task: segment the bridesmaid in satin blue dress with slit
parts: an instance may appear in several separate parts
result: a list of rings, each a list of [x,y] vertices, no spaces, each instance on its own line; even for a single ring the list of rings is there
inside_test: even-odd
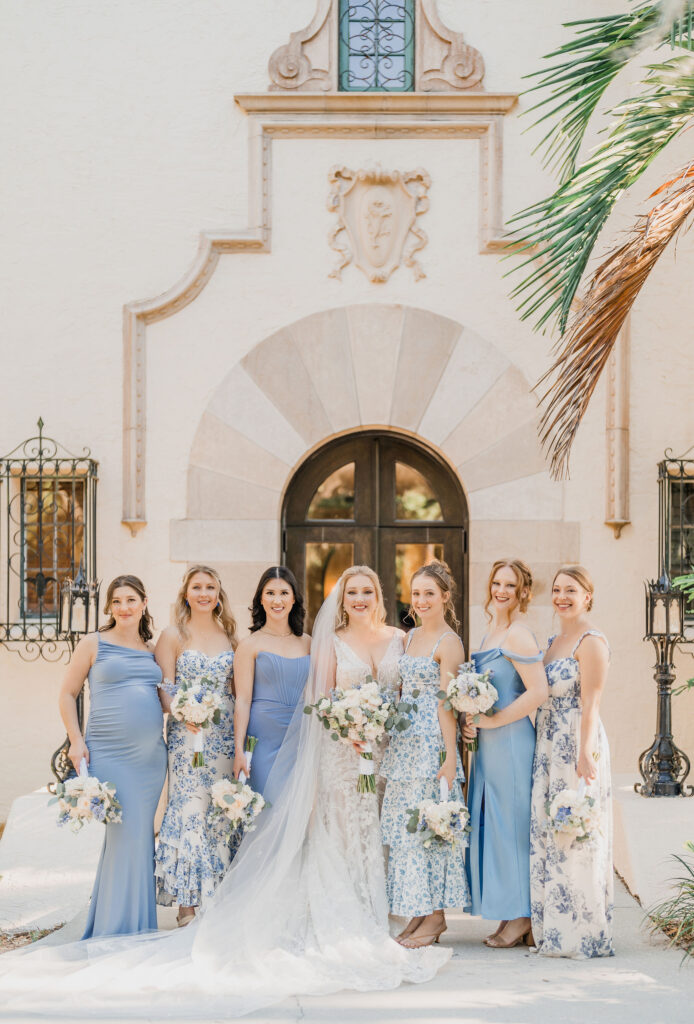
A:
[[[252,621],[251,634],[238,645],[234,665],[234,679],[236,699],[234,721],[236,744],[234,771],[236,777],[250,774],[249,782],[254,790],[264,795],[271,771],[293,715],[301,699],[308,675],[310,660],[310,637],[303,632],[304,602],[294,575],[284,566],[274,566],[265,571],[259,581],[251,606]],[[257,741],[251,757],[250,772],[245,747],[246,737],[254,737]]]
[[[82,757],[88,760],[88,773],[103,782],[113,782],[122,810],[122,823],[105,825],[104,843],[97,870],[83,939],[148,931],[157,929],[154,872],[154,817],[166,776],[167,754],[163,734],[163,713],[158,690],[162,676],[147,641],[151,638],[151,623],[141,582],[134,576],[121,576],[109,586],[105,609],[111,612],[113,626],[84,638],[77,647],[61,690],[60,705],[71,743],[69,756],[77,770]],[[80,734],[74,700],[84,680],[85,668],[89,686],[90,710],[85,737]]]
[[[467,863],[472,901],[472,914],[500,922],[498,929],[484,940],[486,944],[495,948],[507,948],[530,938],[530,823],[532,768],[535,745],[535,728],[529,717],[546,697],[546,682],[542,664],[543,654],[531,632],[517,620],[518,613],[525,610],[531,594],[532,577],[527,566],[519,560],[496,562],[489,579],[487,609],[492,608],[490,631],[483,641],[481,650],[471,653],[477,672],[492,671],[491,682],[499,693],[492,717],[475,716],[474,723],[479,730],[479,748],[471,757],[468,803],[471,829]]]

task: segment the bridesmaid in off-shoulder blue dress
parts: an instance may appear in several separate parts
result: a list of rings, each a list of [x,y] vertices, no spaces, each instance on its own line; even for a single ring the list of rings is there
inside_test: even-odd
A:
[[[493,670],[491,681],[499,695],[494,708],[495,716],[484,718],[478,734],[479,748],[471,757],[468,799],[471,832],[467,858],[473,914],[502,922],[496,933],[485,940],[490,946],[516,945],[530,930],[530,878],[529,874],[532,768],[535,745],[535,728],[528,716],[544,699],[546,691],[541,651],[526,653],[536,642],[525,626],[513,622],[503,629],[514,609],[504,607],[493,622],[490,637],[497,640],[496,645],[471,653],[477,671]],[[490,580],[508,578],[502,600],[507,604],[512,600],[513,589],[510,584],[519,573],[513,562],[492,573]],[[497,715],[521,700],[522,716],[505,725]],[[524,681],[515,666],[536,666]],[[519,925],[505,936],[503,926],[520,920]],[[521,655],[512,649],[513,642],[527,650]],[[533,579],[524,563],[519,563],[528,574],[528,591]]]

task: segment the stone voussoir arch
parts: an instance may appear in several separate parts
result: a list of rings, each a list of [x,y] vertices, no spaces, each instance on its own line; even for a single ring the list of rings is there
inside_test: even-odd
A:
[[[298,320],[265,338],[224,376],[202,415],[191,448],[188,469],[186,519],[172,522],[172,559],[186,561],[212,556],[225,562],[260,563],[278,555],[281,506],[287,484],[310,450],[341,434],[377,427],[418,438],[439,453],[456,473],[474,506],[475,494],[541,474],[546,468],[536,437],[536,406],[526,377],[495,345],[461,323],[426,309],[402,305],[371,303],[324,310]]]

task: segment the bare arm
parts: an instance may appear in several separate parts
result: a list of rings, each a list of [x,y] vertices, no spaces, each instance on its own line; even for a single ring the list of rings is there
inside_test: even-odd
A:
[[[159,695],[162,708],[165,713],[170,713],[173,694],[168,692],[165,685],[167,681],[171,683],[175,680],[176,662],[179,652],[179,643],[176,631],[170,627],[162,631],[155,648],[155,659],[162,672],[164,685],[159,687]]]
[[[510,660],[525,686],[525,691],[509,705],[490,716],[479,715],[474,717],[474,724],[480,729],[492,729],[508,725],[530,715],[534,711],[548,698],[548,686],[545,671],[541,660],[530,664]],[[539,653],[537,645],[531,633],[522,626],[514,626],[510,631],[507,642],[508,647],[520,656],[528,657]]]
[[[256,642],[252,635],[239,643],[234,658],[234,682],[236,694],[234,714],[234,729],[235,745],[234,774],[237,779],[242,770],[248,777],[249,771],[244,750],[253,695],[256,649]]]
[[[600,701],[607,677],[609,662],[609,654],[606,643],[598,636],[586,636],[575,653],[579,664],[582,707],[580,738],[580,746],[577,765],[577,775],[588,783],[596,777],[595,753]]]
[[[456,773],[456,716],[454,711],[444,709],[444,701],[440,700],[438,707],[438,717],[445,748],[446,757],[438,773],[437,778],[445,777],[450,789],[453,785]],[[451,677],[457,674],[460,663],[464,661],[464,649],[462,643],[458,637],[451,634],[444,637],[438,648],[440,669],[441,689],[445,690]]]
[[[59,708],[61,717],[66,729],[70,743],[68,755],[76,771],[79,771],[80,762],[83,757],[89,764],[89,752],[80,729],[77,712],[77,699],[98,653],[98,637],[93,633],[82,639],[76,647],[64,676],[59,695]]]

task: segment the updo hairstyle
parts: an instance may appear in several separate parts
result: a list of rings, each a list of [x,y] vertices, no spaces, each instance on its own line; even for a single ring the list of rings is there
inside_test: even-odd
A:
[[[500,559],[494,562],[487,583],[486,602],[484,608],[487,617],[491,622],[492,616],[490,609],[492,601],[492,585],[495,575],[501,568],[508,567],[512,569],[516,576],[517,584],[515,592],[518,600],[519,612],[525,613],[532,598],[533,579],[531,570],[525,562],[520,559]]]
[[[594,593],[594,584],[591,577],[586,569],[580,565],[573,564],[560,567],[555,574],[552,584],[552,589],[558,576],[563,574],[568,576],[574,580],[582,589],[589,593],[590,599],[586,607],[587,611],[591,611],[593,607]]]
[[[419,576],[426,575],[436,582],[444,598],[444,619],[451,628],[457,632],[459,628],[459,623],[456,616],[454,602],[457,589],[456,584],[449,567],[445,561],[434,560],[417,569],[411,578],[410,587]],[[411,620],[416,621],[416,615],[411,604],[409,614]]]

